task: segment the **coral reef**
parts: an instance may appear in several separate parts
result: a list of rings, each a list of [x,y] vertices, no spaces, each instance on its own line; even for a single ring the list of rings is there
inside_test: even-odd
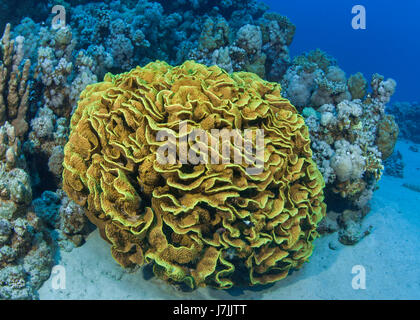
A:
[[[33,209],[36,214],[44,223],[49,228],[51,235],[57,243],[63,250],[68,251],[83,244],[86,237],[92,229],[83,209],[73,201],[72,202],[60,188],[56,192],[46,191],[38,198],[32,202]]]
[[[68,30],[57,31],[37,26],[31,19],[25,19],[24,24],[15,29],[22,32],[23,36],[11,30],[11,25],[7,23],[1,43],[2,57],[0,69],[0,151],[1,158],[0,179],[1,192],[0,207],[0,299],[37,299],[37,290],[50,275],[56,243],[64,244],[56,234],[63,239],[70,239],[73,247],[82,243],[87,230],[79,227],[88,225],[82,209],[63,195],[63,204],[57,209],[58,225],[52,226],[48,219],[43,219],[33,205],[32,196],[40,189],[61,185],[63,146],[67,140],[68,120],[63,117],[58,117],[48,106],[54,109],[58,114],[69,115],[76,102],[68,97],[76,97],[87,83],[96,81],[96,77],[87,77],[82,55],[73,58],[74,46],[70,46],[70,41],[59,40],[69,38]],[[76,61],[77,70],[58,71],[67,63],[65,58]],[[51,179],[45,173],[49,168]],[[53,63],[45,57],[55,58]],[[32,33],[40,31],[39,37]],[[37,62],[32,66],[30,60]],[[67,243],[66,248],[72,248]]]
[[[55,190],[61,187],[61,170],[60,161],[63,155],[63,141],[66,137],[66,129],[80,93],[88,84],[97,82],[109,71],[118,72],[159,59],[166,60],[174,64],[180,64],[188,58],[196,57],[200,62],[210,65],[216,64],[232,71],[248,70],[270,79],[279,80],[289,64],[288,46],[292,43],[295,27],[286,17],[267,12],[267,7],[258,1],[249,0],[245,1],[219,1],[192,3],[190,7],[176,1],[171,4],[149,1],[130,2],[108,1],[101,2],[71,1],[60,3],[66,7],[68,17],[66,26],[56,29],[51,27],[51,16],[45,8],[57,3],[45,0],[43,9],[35,13],[27,12],[27,16],[21,20],[21,24],[13,28],[8,24],[3,37],[5,56],[4,79],[3,90],[4,106],[0,108],[0,124],[7,120],[15,125],[19,138],[29,133],[29,140],[22,139],[36,197],[46,190]],[[40,177],[45,177],[47,184],[40,184]],[[8,96],[14,103],[7,106]],[[44,21],[38,20],[44,14]],[[13,4],[7,3],[8,10]],[[21,107],[16,108],[16,100]]]
[[[9,0],[2,0],[0,3],[0,30],[4,29],[7,23],[10,23],[14,25],[17,25],[22,17],[26,17],[31,16],[34,20],[39,21],[45,21],[50,13],[52,5],[54,5],[51,0],[40,0],[36,1],[28,0],[21,0],[17,1]],[[54,1],[55,4],[59,1]]]
[[[295,58],[293,63],[288,69],[281,83],[286,97],[298,107],[304,117],[310,133],[314,158],[326,182],[326,202],[329,209],[343,215],[346,211],[358,212],[362,210],[368,210],[368,203],[372,196],[383,170],[383,161],[390,157],[393,152],[399,131],[393,116],[385,114],[385,107],[395,90],[396,82],[392,79],[385,80],[378,74],[373,75],[371,83],[372,92],[368,92],[367,83],[362,74],[358,73],[347,79],[344,72],[336,65],[336,61],[320,50],[316,50]],[[338,227],[343,227],[342,232],[346,232],[350,223],[341,223]],[[353,240],[342,240],[347,244],[355,243]],[[348,239],[361,239],[357,236],[352,236]]]
[[[24,159],[21,154],[20,143],[13,126],[6,122],[0,129],[0,148],[1,152],[0,173],[0,299],[31,299],[36,298],[36,291],[49,276],[53,257],[50,249],[48,235],[45,231],[41,221],[30,209],[30,205],[32,198],[32,190],[29,176],[19,165],[24,168]]]
[[[395,90],[396,81],[375,74],[370,83],[372,90],[368,92],[368,82],[360,72],[347,78],[335,59],[318,49],[298,56],[291,61],[288,50],[295,33],[295,27],[287,17],[268,11],[268,6],[255,0],[233,0],[117,1],[60,0],[18,1],[5,0],[0,2],[0,25],[4,30],[0,45],[0,153],[2,190],[0,196],[0,298],[36,298],[36,289],[48,275],[52,257],[57,247],[67,250],[82,244],[91,228],[83,208],[64,194],[62,188],[64,149],[69,137],[70,116],[75,112],[80,94],[89,85],[102,80],[107,72],[118,73],[160,59],[178,66],[188,59],[193,59],[209,67],[215,65],[230,72],[245,71],[254,73],[267,80],[281,83],[283,97],[288,99],[304,117],[308,127],[314,159],[326,182],[325,194],[329,210],[327,217],[318,228],[319,232],[339,231],[340,242],[352,244],[368,233],[360,228],[360,221],[369,210],[369,201],[385,165],[385,174],[403,177],[403,163],[400,153],[393,152],[399,129],[401,137],[420,143],[420,104],[399,102],[386,108],[394,117],[385,114],[385,106]],[[219,257],[224,269],[214,270],[224,275],[214,284],[215,274],[203,276],[185,271],[185,279],[192,277],[197,283],[228,287],[244,269],[231,270],[229,266],[234,262],[253,268],[253,277],[269,268],[267,262],[274,263],[276,253],[260,250],[248,263],[243,256],[237,257],[237,249],[223,250]],[[115,245],[113,253],[123,265],[138,263],[139,256],[130,256],[134,247],[124,247],[115,237],[115,229],[110,229],[108,239]],[[133,190],[141,197],[141,208],[152,207],[148,193],[157,175],[142,174]],[[55,29],[51,27],[51,7],[56,4],[65,5],[67,12],[66,27]],[[233,240],[225,235],[238,235],[230,222],[219,222],[207,232],[212,233],[220,223],[228,224],[217,229],[215,237],[225,243]],[[173,263],[160,257],[164,252],[152,254],[157,274],[168,277],[164,270]],[[207,219],[208,207],[199,210],[181,222],[182,228],[196,228],[191,219]],[[242,218],[244,224],[239,226],[240,238],[248,231],[253,236],[253,221]],[[180,236],[168,241],[192,248],[193,239]],[[121,76],[106,76],[105,84],[115,83]],[[88,214],[97,225],[103,223],[90,210]],[[227,121],[229,115],[216,120],[216,126]],[[271,282],[267,279],[251,278],[250,282]],[[257,223],[255,236],[262,232],[263,226]],[[87,185],[101,193],[103,186]],[[159,173],[165,179],[174,179],[170,174]],[[297,262],[288,262],[281,266],[286,269]],[[149,142],[140,148],[142,153],[150,147]],[[131,159],[114,165],[128,166]],[[162,220],[162,225],[170,224],[169,217]],[[111,164],[114,153],[104,160]],[[150,163],[146,162],[144,170],[148,173]],[[153,110],[153,122],[159,112]],[[196,259],[193,263],[196,268],[201,260]],[[294,238],[297,231],[289,226]],[[110,179],[114,171],[107,174],[105,179]],[[100,219],[108,219],[109,215],[100,215]],[[291,218],[280,223],[293,223]],[[262,88],[252,88],[253,94]],[[133,240],[131,233],[123,235]],[[164,227],[161,232],[166,233],[169,227]],[[281,258],[289,261],[291,255]],[[251,192],[246,197],[257,196]],[[120,120],[127,114],[119,114]],[[151,103],[147,95],[146,104]]]
[[[238,29],[233,41],[231,39],[229,26],[226,20],[222,18],[215,20],[207,18],[200,36],[197,49],[192,50],[188,57],[206,65],[217,65],[225,69],[229,72],[238,71],[247,71],[255,73],[264,78],[271,80],[280,80],[290,62],[288,46],[291,44],[295,30],[295,26],[286,18],[273,13],[266,13],[252,24],[247,24]]]
[[[30,175],[25,171],[27,167],[25,159],[21,150],[21,144],[13,126],[6,122],[0,129],[0,299],[32,299],[37,298],[37,290],[49,276],[53,263],[56,241],[66,250],[82,244],[86,235],[91,230],[82,208],[66,197],[62,190],[57,191],[58,196],[54,193],[47,191],[43,198],[32,201],[32,189]],[[48,205],[40,206],[40,202]]]
[[[384,164],[385,169],[384,174],[386,175],[393,176],[399,178],[403,178],[404,176],[404,164],[402,154],[398,151],[396,151],[387,159],[383,162]]]
[[[89,219],[98,226],[103,237],[112,244],[111,254],[122,266],[127,267],[153,262],[155,275],[172,282],[184,283],[192,288],[208,285],[223,288],[241,285],[267,284],[286,277],[290,270],[301,267],[312,253],[312,241],[317,235],[316,226],[325,213],[323,191],[324,182],[312,158],[308,129],[294,107],[280,95],[280,85],[260,80],[257,75],[244,72],[228,74],[217,66],[209,67],[189,61],[175,68],[158,61],[119,75],[106,75],[104,82],[88,86],[83,92],[71,121],[71,134],[64,150],[63,188],[72,200],[86,208]],[[196,129],[205,130],[206,141],[220,140],[212,129],[240,130],[245,129],[264,129],[264,160],[258,173],[250,174],[251,164],[245,161],[234,161],[238,153],[244,156],[249,153],[243,145],[227,141],[230,150],[235,150],[227,155],[228,162],[211,162],[203,156],[210,150],[217,153],[217,159],[227,158],[221,147],[206,146],[204,141],[199,152],[201,161],[194,165],[180,161],[161,163],[159,149],[164,143],[157,138],[158,132],[170,132],[181,139]],[[181,120],[188,123],[187,133],[177,128]],[[252,148],[257,148],[256,142],[252,142]]]
[[[351,95],[349,90],[345,73],[336,65],[336,61],[325,53],[318,49],[302,55],[295,58],[292,65],[288,68],[284,76],[281,81],[284,96],[290,100],[301,112],[304,107],[312,107],[317,108],[325,104],[337,104],[345,100],[351,100]]]
[[[76,105],[76,101],[81,92],[88,84],[96,82],[97,78],[94,72],[97,67],[94,58],[88,55],[84,50],[76,51],[77,40],[74,36],[70,25],[62,28],[56,29],[49,27],[40,27],[40,37],[37,55],[37,62],[34,76],[43,90],[43,101],[44,105],[51,109],[56,115],[61,116],[68,117]]]
[[[347,80],[343,71],[336,66],[336,62],[319,49],[295,58],[294,63],[289,68],[282,81],[284,91],[286,96],[301,109],[310,132],[314,157],[327,185],[326,194],[335,202],[334,194],[340,195],[346,202],[347,209],[360,209],[364,207],[371,196],[383,169],[382,162],[392,154],[398,134],[398,128],[392,116],[385,114],[385,106],[395,89],[396,82],[391,79],[385,80],[375,73],[371,82],[372,92],[368,93],[366,89],[367,83],[363,76],[359,74],[352,76]]]
[[[64,154],[63,149],[68,137],[68,120],[63,117],[57,117],[52,110],[45,106],[39,109],[35,116],[31,121],[31,130],[28,135],[28,138],[23,147],[29,163],[33,186],[36,191],[40,188],[54,189],[61,186],[62,162]]]
[[[327,194],[332,196],[332,202],[336,202],[333,194],[338,194],[345,201],[348,208],[363,208],[371,196],[378,180],[381,176],[383,167],[382,163],[383,155],[377,140],[383,141],[380,132],[380,124],[382,119],[393,120],[384,114],[384,105],[377,100],[355,100],[351,101],[345,100],[336,105],[330,104],[324,105],[317,109],[317,114],[307,113],[306,122],[310,131],[315,160],[322,173],[327,184]],[[390,154],[395,144],[396,135],[394,139],[390,139],[383,142]]]
[[[28,125],[25,119],[28,107],[28,103],[30,84],[28,80],[31,63],[29,59],[24,60],[23,53],[23,49],[24,37],[19,36],[14,39],[10,39],[10,33],[11,25],[7,24],[1,40],[1,47],[3,54],[2,61],[0,61],[0,125],[4,124],[5,121],[9,121],[15,128],[17,136],[22,137],[28,129]]]
[[[80,0],[28,3],[24,8],[8,0],[1,3],[2,13],[13,12],[12,16],[0,15],[0,21],[5,29],[1,42],[0,95],[1,154],[4,171],[3,179],[10,184],[4,191],[1,211],[13,218],[19,211],[19,216],[32,232],[28,239],[35,237],[39,252],[30,249],[20,252],[17,258],[1,269],[2,298],[36,298],[36,289],[48,275],[52,257],[57,245],[66,250],[83,243],[90,228],[82,208],[65,196],[61,191],[64,149],[68,136],[69,120],[81,92],[88,84],[95,83],[109,71],[120,71],[161,58],[177,64],[190,57],[196,48],[204,49],[204,21],[225,21],[228,34],[222,47],[215,47],[211,54],[216,56],[218,52],[235,56],[236,70],[249,70],[259,74],[279,78],[286,68],[288,61],[288,48],[294,35],[294,27],[286,18],[273,13],[268,14],[266,6],[256,1],[235,1],[193,2],[187,7],[180,2],[162,2],[142,1],[137,3],[113,1],[93,2]],[[56,29],[51,27],[50,7],[59,3],[66,7],[69,18],[65,27]],[[2,250],[7,251],[10,240],[15,238],[13,219],[2,224]],[[14,198],[20,191],[11,196],[9,189],[20,186],[31,196],[22,203]],[[24,258],[32,261],[37,254],[45,257],[40,259],[39,268],[23,262]],[[249,41],[250,34],[259,36]],[[35,280],[34,272],[38,272],[40,276]],[[15,24],[13,29],[6,19]]]
[[[420,103],[416,102],[395,102],[386,109],[390,114],[394,115],[396,121],[400,129],[400,136],[403,138],[408,139],[416,143],[420,143],[420,127],[419,123],[420,115]]]
[[[272,12],[266,12],[268,8],[263,4],[254,0],[238,1],[215,1],[208,2],[193,2],[189,7],[182,1],[174,1],[170,4],[165,2],[140,1],[136,3],[120,3],[120,1],[92,3],[69,7],[72,16],[70,24],[78,40],[77,49],[86,49],[89,54],[94,57],[101,71],[96,73],[101,79],[106,69],[118,72],[159,59],[178,65],[187,59],[193,59],[208,66],[216,64],[230,72],[244,70],[254,72],[271,80],[279,80],[290,62],[288,47],[292,41],[296,27],[285,17]]]

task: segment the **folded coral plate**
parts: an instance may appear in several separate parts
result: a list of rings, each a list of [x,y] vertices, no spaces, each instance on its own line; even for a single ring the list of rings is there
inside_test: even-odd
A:
[[[90,85],[83,91],[71,121],[71,134],[65,149],[63,187],[71,199],[86,208],[87,217],[99,228],[103,237],[112,244],[111,254],[124,268],[152,263],[155,275],[171,283],[183,283],[192,288],[210,286],[225,289],[233,287],[272,283],[286,277],[291,270],[300,268],[312,253],[313,241],[317,236],[316,226],[325,214],[323,189],[324,181],[313,160],[308,131],[303,119],[287,99],[282,98],[280,85],[262,80],[255,74],[243,72],[229,74],[217,66],[207,67],[189,60],[177,67],[158,61],[119,75],[107,74],[103,82]],[[157,138],[161,131],[173,132],[178,139],[183,139],[180,122],[185,123],[188,135],[195,129],[205,130],[208,140],[214,138],[212,130],[264,130],[263,169],[257,173],[250,173],[249,163],[235,163],[234,156],[238,153],[246,153],[245,147],[239,148],[232,139],[228,140],[228,158],[217,148],[211,150],[225,160],[221,163],[201,162],[194,164],[177,161],[162,163],[158,158],[159,150],[165,142]],[[194,142],[187,139],[188,146],[193,148]]]

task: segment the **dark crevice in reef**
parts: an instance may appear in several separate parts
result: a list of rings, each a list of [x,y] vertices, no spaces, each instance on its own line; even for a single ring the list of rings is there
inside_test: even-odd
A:
[[[55,192],[58,188],[58,184],[54,175],[49,171],[48,166],[48,156],[41,153],[31,154],[26,154],[27,163],[30,167],[32,186],[32,198],[35,199],[41,196],[44,191],[51,191]]]
[[[350,209],[349,203],[338,194],[331,191],[330,188],[325,188],[324,191],[325,198],[324,201],[326,203],[327,207],[327,211],[342,212],[345,210]]]

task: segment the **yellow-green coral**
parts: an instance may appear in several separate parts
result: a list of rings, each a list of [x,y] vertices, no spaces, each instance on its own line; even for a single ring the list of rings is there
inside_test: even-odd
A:
[[[383,119],[379,122],[378,127],[378,136],[376,141],[378,148],[382,155],[382,160],[386,160],[392,154],[396,144],[399,132],[399,127],[395,121],[394,116],[390,115],[385,115]]]
[[[348,82],[348,86],[350,94],[351,92],[352,99],[362,99],[366,96],[367,92],[367,82],[362,73],[359,72],[349,77]]]
[[[99,228],[103,237],[112,244],[112,255],[122,266],[127,267],[152,262],[156,275],[171,282],[183,282],[193,288],[208,285],[225,289],[237,285],[248,285],[272,283],[287,276],[289,270],[301,267],[312,253],[312,241],[317,237],[316,226],[325,214],[322,177],[313,161],[308,132],[303,119],[289,101],[280,96],[280,84],[263,81],[255,74],[243,72],[228,74],[217,66],[207,67],[189,60],[177,68],[158,61],[119,75],[106,75],[104,82],[88,86],[81,95],[78,107],[71,120],[71,134],[65,149],[63,188],[74,201],[86,207],[88,216]],[[178,163],[163,165],[157,161],[157,149],[164,143],[155,139],[159,130],[172,129],[179,135],[178,126],[181,120],[187,121],[189,129],[202,128],[211,136],[210,129],[264,129],[264,169],[259,175],[248,174],[245,164],[202,164],[194,165]]]

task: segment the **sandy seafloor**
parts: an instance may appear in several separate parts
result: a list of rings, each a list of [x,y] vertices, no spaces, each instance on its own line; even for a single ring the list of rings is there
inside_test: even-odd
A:
[[[66,277],[66,289],[53,290],[51,278],[39,289],[39,299],[420,299],[420,193],[402,187],[402,183],[420,184],[420,154],[409,150],[410,142],[399,141],[396,147],[403,155],[405,166],[403,179],[387,176],[383,176],[371,202],[372,211],[364,218],[364,226],[373,226],[372,233],[353,246],[345,246],[338,243],[336,233],[316,239],[313,255],[303,268],[272,286],[263,290],[225,291],[205,288],[190,292],[182,292],[153,277],[151,278],[141,269],[133,273],[126,272],[112,259],[108,243],[101,239],[97,230],[90,235],[85,245],[70,252],[61,252],[59,264],[65,267]],[[352,267],[361,264],[366,270],[366,289],[355,290],[352,286]],[[331,244],[336,246],[335,250],[330,249]]]

